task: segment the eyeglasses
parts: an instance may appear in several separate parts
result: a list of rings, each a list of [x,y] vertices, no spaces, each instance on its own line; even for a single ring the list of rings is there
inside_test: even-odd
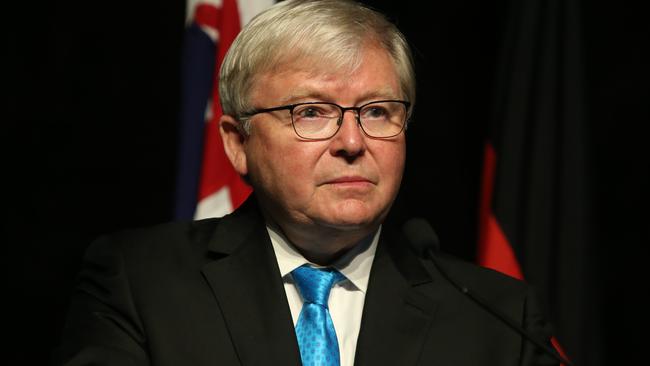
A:
[[[241,116],[241,118],[249,118],[257,114],[289,109],[294,130],[299,137],[309,140],[324,140],[334,137],[342,125],[344,113],[349,110],[356,112],[357,121],[363,131],[367,136],[375,138],[389,138],[399,135],[404,129],[408,115],[409,102],[397,100],[381,100],[367,103],[358,107],[343,107],[334,103],[322,102],[308,102],[263,109],[256,109]]]

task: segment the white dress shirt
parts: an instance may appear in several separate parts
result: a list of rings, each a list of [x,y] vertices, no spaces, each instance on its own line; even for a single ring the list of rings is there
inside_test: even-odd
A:
[[[360,243],[332,265],[347,278],[333,286],[328,301],[329,311],[336,331],[339,347],[341,366],[353,366],[365,297],[368,285],[371,266],[374,258],[381,227],[374,235]],[[303,302],[291,274],[294,269],[310,262],[303,257],[276,228],[267,225],[267,227],[283,281],[295,328]]]

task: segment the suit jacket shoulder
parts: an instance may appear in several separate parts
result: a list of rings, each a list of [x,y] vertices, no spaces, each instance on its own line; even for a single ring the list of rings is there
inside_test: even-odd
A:
[[[516,333],[453,286],[433,265],[431,261],[416,256],[404,236],[393,229],[383,232],[371,274],[357,350],[357,365],[383,364],[487,365],[557,365],[554,361],[540,354]],[[550,339],[550,329],[539,309],[529,286],[520,281],[447,255],[441,255],[438,260],[452,278],[481,295],[489,303],[527,329],[540,339],[546,340]]]
[[[248,202],[238,210],[221,219],[165,224],[148,228],[125,231],[103,237],[91,244],[86,253],[59,346],[55,353],[54,364],[79,365],[224,365],[263,364],[269,360],[278,360],[277,364],[298,365],[299,359],[292,322],[281,279],[263,220],[253,202]]]

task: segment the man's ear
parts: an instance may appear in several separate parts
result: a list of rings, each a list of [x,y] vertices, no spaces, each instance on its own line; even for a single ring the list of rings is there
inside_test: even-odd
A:
[[[220,133],[224,148],[226,154],[235,170],[242,176],[246,176],[248,174],[245,144],[247,138],[239,128],[239,121],[228,115],[223,115],[220,119],[219,123],[220,129]]]

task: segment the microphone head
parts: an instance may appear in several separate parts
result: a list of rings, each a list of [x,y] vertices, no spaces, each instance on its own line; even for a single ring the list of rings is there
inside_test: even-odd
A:
[[[432,250],[435,252],[439,251],[440,247],[438,236],[426,219],[417,217],[408,220],[403,226],[403,232],[415,250],[420,256],[424,256],[427,251]]]

